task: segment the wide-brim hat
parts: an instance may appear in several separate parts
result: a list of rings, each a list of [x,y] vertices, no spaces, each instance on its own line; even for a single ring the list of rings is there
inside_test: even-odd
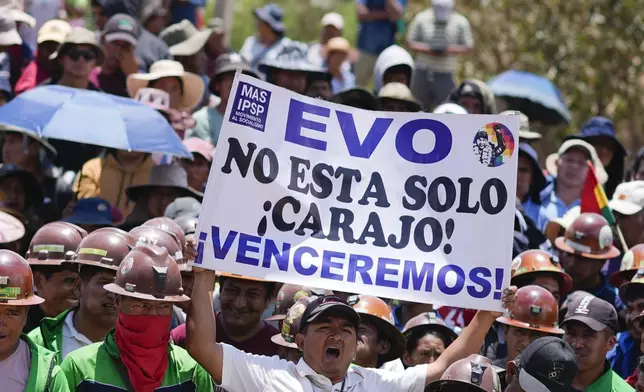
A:
[[[536,326],[514,319],[512,319],[506,316],[503,316],[496,319],[496,321],[502,324],[528,330],[540,332],[549,334],[558,335],[563,335],[565,331],[558,327]]]
[[[190,299],[186,294],[179,295],[168,295],[161,297],[156,297],[150,294],[143,293],[139,292],[131,292],[126,290],[115,283],[111,283],[103,286],[105,290],[115,294],[147,300],[157,301],[162,302],[172,302],[177,303],[189,301]]]
[[[16,29],[12,28],[2,32],[0,32],[0,45],[5,46],[9,46],[18,45],[22,44],[22,39]],[[2,11],[0,8],[0,12]]]
[[[605,184],[608,179],[608,175],[601,161],[598,156],[594,147],[588,143],[580,139],[571,139],[563,142],[557,153],[550,154],[546,159],[545,166],[548,172],[553,176],[557,177],[557,161],[559,157],[569,150],[575,148],[585,150],[588,154],[593,165],[598,182],[602,185]]]
[[[25,228],[22,222],[18,219],[10,214],[6,212],[0,211],[0,243],[9,243],[20,239],[24,237],[25,233]]]
[[[169,51],[171,55],[176,56],[191,56],[197,53],[203,49],[213,32],[211,29],[206,29],[198,32],[186,40],[182,42],[175,45],[169,47]]]
[[[149,87],[150,82],[167,77],[175,77],[181,79],[183,84],[183,91],[182,100],[176,106],[180,109],[190,111],[201,102],[205,88],[204,83],[200,76],[186,71],[180,63],[172,60],[160,60],[151,65],[149,73],[138,73],[129,75],[126,82],[128,93],[131,97],[135,97],[138,89]]]
[[[605,260],[614,258],[619,256],[621,252],[613,245],[611,245],[610,249],[603,253],[599,254],[595,254],[591,253],[581,252],[575,249],[568,244],[564,236],[556,238],[554,243],[556,248],[567,253],[581,256],[586,258],[598,260]]]
[[[258,69],[261,73],[268,75],[273,69],[304,72],[312,74],[317,74],[321,76],[329,74],[325,68],[314,64],[304,58],[292,60],[292,59],[287,60],[278,58],[274,59],[268,59],[264,60],[259,64]]]
[[[621,288],[621,286],[631,281],[632,279],[638,271],[638,269],[629,269],[627,270],[623,270],[617,271],[613,273],[609,276],[609,283],[614,287]]]
[[[20,4],[10,4],[13,3],[17,3],[14,1],[2,1],[3,5],[0,5],[0,14],[16,22],[21,22],[26,24],[33,29],[36,25],[36,19],[32,16],[20,9],[19,8]]]
[[[135,185],[129,186],[126,190],[127,198],[133,201],[137,202],[141,196],[159,187],[170,188],[174,189],[178,191],[178,197],[192,197],[200,201],[203,199],[203,193],[197,191],[189,187],[187,181],[187,173],[181,166],[173,164],[171,165],[161,165],[153,166],[150,173],[148,184]]]
[[[275,344],[283,347],[295,349],[299,349],[296,343],[291,343],[286,341],[282,335],[281,333],[274,335],[271,337],[271,341]]]
[[[267,4],[263,7],[254,9],[253,13],[255,17],[261,20],[269,25],[271,29],[279,33],[283,33],[285,30],[285,26],[282,21],[283,15],[283,11],[278,5],[270,3],[272,4]]]
[[[7,124],[0,123],[0,135],[4,132],[10,132],[19,133],[24,135],[38,142],[45,150],[48,155],[53,158],[57,156],[57,150],[46,140],[37,135],[32,131],[22,128]]]
[[[379,359],[385,362],[388,362],[401,357],[405,350],[405,339],[402,334],[395,325],[379,317],[369,314],[360,312],[360,317],[362,322],[369,322],[375,325],[378,331],[384,338],[390,342],[390,347],[388,352],[379,356]]]

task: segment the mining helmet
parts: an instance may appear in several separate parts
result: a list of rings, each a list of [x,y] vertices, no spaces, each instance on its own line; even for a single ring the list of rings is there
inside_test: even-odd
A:
[[[594,259],[610,259],[619,256],[620,252],[613,244],[613,233],[610,226],[604,217],[596,213],[583,213],[576,218],[566,230],[563,237],[558,237],[555,241],[555,246],[559,249],[567,253],[579,255],[583,257]]]
[[[518,289],[516,293],[515,306],[506,317],[506,315],[497,318],[497,322],[514,327],[542,332],[548,334],[563,335],[564,331],[558,326],[558,305],[554,296],[549,291],[542,287],[534,285],[528,285]]]
[[[75,258],[77,249],[82,239],[87,236],[87,232],[83,229],[73,224],[65,222],[58,221],[49,223],[41,227],[33,236],[27,252],[27,260],[30,265],[59,265],[66,261],[71,261]]]
[[[33,276],[31,268],[27,261],[20,255],[9,250],[0,250],[0,306],[4,305],[15,306],[24,306],[37,305],[43,303],[44,299],[35,295],[34,290]]]

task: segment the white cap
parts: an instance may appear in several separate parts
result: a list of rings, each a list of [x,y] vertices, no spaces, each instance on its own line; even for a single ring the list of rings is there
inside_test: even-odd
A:
[[[633,181],[629,182],[625,182],[618,185],[613,196],[613,198],[609,203],[609,207],[615,211],[623,215],[633,215],[644,209],[644,181]]]
[[[331,12],[324,15],[321,20],[321,26],[324,27],[329,26],[333,26],[337,28],[339,30],[343,30],[344,24],[344,18],[339,14],[335,12]]]

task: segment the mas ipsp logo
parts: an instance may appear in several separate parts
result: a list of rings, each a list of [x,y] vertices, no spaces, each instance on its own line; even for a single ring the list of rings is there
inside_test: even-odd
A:
[[[268,109],[270,102],[271,92],[244,82],[239,82],[229,120],[231,122],[250,127],[263,132],[265,128]]]
[[[479,162],[484,165],[490,167],[497,167],[502,165],[511,158],[515,147],[515,143],[513,135],[507,127],[500,123],[489,123],[479,129],[474,136],[473,145],[473,149],[474,155]]]

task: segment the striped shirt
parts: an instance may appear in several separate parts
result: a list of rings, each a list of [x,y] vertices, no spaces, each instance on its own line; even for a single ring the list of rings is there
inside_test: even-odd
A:
[[[417,14],[409,26],[407,38],[411,41],[427,44],[432,48],[447,48],[448,45],[461,45],[472,48],[474,44],[471,29],[468,20],[462,15],[453,11],[446,23],[436,23],[434,16],[434,12],[431,8]],[[434,56],[423,54],[418,54],[416,60],[427,65],[437,72],[454,72],[456,68],[456,55]]]

